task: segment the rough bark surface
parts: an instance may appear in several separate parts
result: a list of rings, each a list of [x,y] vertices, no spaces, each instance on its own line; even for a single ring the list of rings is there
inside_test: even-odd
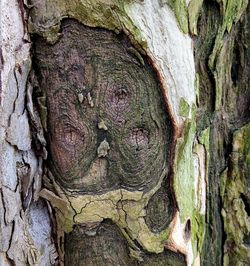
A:
[[[76,21],[65,20],[61,25],[62,31],[60,40],[54,45],[50,45],[40,39],[35,40],[35,66],[39,72],[38,79],[42,92],[46,98],[48,113],[48,121],[47,130],[49,149],[49,159],[50,169],[62,186],[74,190],[78,190],[83,193],[91,192],[96,193],[119,188],[124,188],[131,191],[136,190],[148,191],[157,184],[163,171],[169,172],[170,164],[170,155],[173,144],[173,126],[170,119],[164,109],[159,87],[152,69],[143,58],[135,55],[136,51],[124,36],[100,29],[97,30],[85,27]],[[99,177],[92,173],[99,172]]]
[[[0,265],[47,265],[55,263],[57,254],[51,234],[51,222],[46,202],[41,199],[38,200],[38,193],[41,187],[41,166],[42,158],[36,155],[33,148],[29,120],[29,112],[34,115],[32,111],[32,105],[31,92],[27,93],[27,80],[31,66],[30,49],[30,43],[25,22],[26,16],[22,1],[1,1],[1,34],[0,67],[1,71],[0,108]]]
[[[1,4],[0,97],[0,265],[129,265],[248,265],[250,260],[250,168],[250,108],[250,48],[249,18],[250,8],[249,0],[215,0],[123,1],[109,0],[73,1],[59,0],[55,1],[35,0],[26,1],[12,0],[3,0]]]
[[[160,92],[160,85],[152,67],[135,49],[124,35],[118,35],[110,31],[85,27],[75,20],[64,20],[61,25],[62,29],[61,36],[57,43],[52,45],[40,38],[34,39],[34,67],[36,71],[40,90],[36,89],[37,103],[41,97],[46,100],[47,118],[44,124],[47,131],[49,157],[48,155],[47,166],[54,180],[59,183],[65,194],[72,197],[95,195],[92,200],[94,204],[92,208],[87,209],[84,201],[78,204],[77,209],[81,208],[80,214],[73,208],[75,213],[72,224],[77,225],[85,221],[84,227],[92,226],[92,222],[101,222],[100,227],[95,224],[97,232],[105,230],[105,226],[101,223],[103,219],[110,219],[115,222],[131,243],[129,245],[132,253],[132,248],[138,255],[138,259],[143,260],[143,252],[140,245],[148,252],[153,251],[146,242],[152,237],[151,247],[160,242],[165,243],[167,235],[160,240],[157,235],[166,230],[173,218],[176,211],[176,205],[171,186],[172,159],[171,154],[175,143],[173,139],[174,128],[164,105]],[[122,254],[127,250],[120,252],[116,249],[121,241],[116,234],[98,237],[86,237],[83,229],[81,235],[78,226],[65,240],[66,249],[65,256],[65,264],[70,266],[71,260],[75,255],[75,262],[84,265],[90,263],[90,256],[85,256],[81,246],[76,250],[79,240],[86,241],[90,245],[87,249],[93,256],[93,265],[99,265],[107,250],[111,257],[106,261],[111,265],[126,265]],[[114,205],[110,214],[108,208],[103,215],[102,199],[98,195],[103,196],[109,192],[111,196],[106,199]],[[137,201],[126,197],[127,193],[149,193],[148,197]],[[141,219],[146,231],[130,226],[136,219]],[[99,247],[99,259],[94,259],[97,246],[104,247],[103,253]],[[149,235],[144,240],[135,234]],[[74,246],[76,253],[72,254],[70,245]],[[113,238],[112,247],[106,244]],[[127,206],[135,210],[127,212]],[[178,263],[179,256],[175,255]],[[69,197],[69,204],[73,205]],[[169,260],[167,255],[165,264]],[[164,264],[164,255],[161,260]],[[98,220],[95,216],[101,216]],[[139,245],[134,242],[138,241]]]
[[[223,4],[211,1],[204,1],[198,23],[198,36],[195,40],[195,50],[196,66],[200,82],[197,122],[198,132],[208,127],[211,129],[210,140],[210,153],[207,200],[208,199],[206,235],[203,248],[202,265],[218,265],[218,261],[222,265],[248,265],[250,257],[250,252],[247,240],[250,231],[249,206],[249,155],[249,135],[248,131],[250,114],[249,112],[250,96],[249,83],[250,59],[249,46],[250,42],[249,27],[249,3],[239,22],[232,24],[232,28],[224,33],[220,49],[213,65],[211,63],[212,54],[216,51],[216,42],[225,22],[222,12]]]

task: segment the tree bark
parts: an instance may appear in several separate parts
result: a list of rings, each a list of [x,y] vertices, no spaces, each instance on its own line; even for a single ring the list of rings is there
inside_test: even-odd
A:
[[[0,265],[248,265],[250,258],[250,180],[250,123],[250,99],[249,82],[250,62],[249,5],[248,0],[234,1],[230,0],[122,1],[67,1],[33,0],[29,1],[3,0],[1,4],[1,36],[0,65],[1,70],[0,111]]]

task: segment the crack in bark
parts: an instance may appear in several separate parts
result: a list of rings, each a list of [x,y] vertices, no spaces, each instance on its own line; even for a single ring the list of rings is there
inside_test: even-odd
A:
[[[0,188],[1,199],[3,207],[4,213],[3,211],[3,216],[4,224],[7,225],[6,216],[6,209],[4,199],[2,188]]]
[[[15,224],[15,220],[14,219],[11,223],[11,228],[12,226],[11,231],[10,237],[8,250],[6,251],[7,255],[9,250],[10,250],[12,242],[14,235]]]
[[[12,113],[15,113],[16,109],[16,101],[17,101],[19,96],[19,92],[20,88],[19,89],[19,84],[16,72],[16,68],[14,68],[13,72],[16,83],[16,87],[17,91],[16,92],[16,96],[13,103],[13,109]],[[9,122],[9,127],[10,125],[10,120]]]

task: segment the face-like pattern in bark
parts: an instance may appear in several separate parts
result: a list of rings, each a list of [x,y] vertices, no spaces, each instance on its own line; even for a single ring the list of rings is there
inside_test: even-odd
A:
[[[152,67],[146,58],[142,58],[132,46],[127,37],[122,34],[118,35],[106,30],[86,27],[73,20],[64,20],[62,24],[62,36],[56,44],[51,45],[41,38],[36,38],[34,42],[34,65],[42,95],[46,96],[47,118],[46,134],[48,145],[49,156],[46,164],[56,181],[68,196],[74,216],[67,217],[64,207],[61,211],[72,225],[84,225],[91,226],[92,222],[97,223],[97,228],[102,228],[103,219],[110,219],[120,228],[126,238],[131,238],[130,243],[137,239],[139,245],[145,250],[159,252],[164,246],[166,231],[176,211],[176,205],[171,185],[171,155],[173,148],[173,125],[165,107],[158,80]],[[66,246],[68,241],[79,245],[77,229],[75,227],[72,234],[66,236]],[[91,242],[106,246],[105,242],[107,237],[101,238],[97,235],[91,237]],[[110,253],[116,261],[115,265],[120,265],[120,256],[115,257],[115,249]],[[119,237],[113,237],[114,248],[122,242]],[[85,237],[85,226],[80,238]],[[126,251],[125,246],[121,248],[122,253]],[[166,260],[164,253],[160,259]],[[82,254],[80,248],[76,255]],[[78,204],[78,213],[74,204]],[[92,200],[87,200],[90,195]],[[92,208],[89,203],[94,204]]]
[[[136,56],[130,43],[126,37],[104,30],[94,30],[73,21],[63,23],[62,37],[53,47],[40,40],[36,46],[36,57],[41,87],[46,93],[48,113],[49,166],[54,176],[63,187],[84,193],[97,193],[120,188],[124,188],[131,191],[138,190],[147,191],[156,185],[162,173],[168,168],[172,138],[172,125],[165,109],[156,77],[152,68],[145,59],[145,65]]]

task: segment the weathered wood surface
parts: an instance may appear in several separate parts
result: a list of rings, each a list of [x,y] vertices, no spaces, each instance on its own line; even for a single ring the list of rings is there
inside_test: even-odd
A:
[[[146,57],[141,56],[123,34],[118,35],[106,30],[86,27],[73,20],[64,20],[61,25],[62,29],[61,36],[57,43],[52,45],[40,38],[34,39],[34,67],[39,85],[35,93],[39,99],[43,98],[47,108],[45,125],[49,152],[47,167],[53,180],[59,184],[68,200],[74,214],[73,219],[67,216],[63,209],[58,210],[65,215],[59,222],[67,217],[73,226],[91,227],[94,222],[97,231],[101,230],[104,219],[112,220],[123,234],[124,242],[127,238],[130,254],[136,253],[139,260],[143,260],[144,252],[162,252],[168,236],[167,228],[172,221],[177,209],[172,184],[173,151],[175,146],[173,124],[162,99],[160,85],[153,69],[149,64]],[[114,248],[120,246],[115,233],[113,237],[113,248],[107,244],[111,238],[86,237],[84,228],[65,237],[65,265],[70,265],[71,259],[76,255],[76,264],[90,264],[89,256],[85,257],[79,239],[92,243],[93,247],[101,246],[108,252],[113,265],[126,265],[124,255]],[[99,254],[92,253],[92,265],[99,265],[106,256],[100,249]],[[68,224],[60,225],[70,231]],[[176,264],[180,257],[176,253]],[[75,249],[79,243],[79,250]],[[164,255],[161,259],[164,264]],[[170,260],[166,257],[166,263]],[[86,249],[90,252],[90,247]]]
[[[24,8],[21,1],[1,1],[1,27],[0,156],[0,265],[52,265],[58,262],[58,253],[62,258],[66,239],[66,264],[70,264],[74,253],[79,259],[78,266],[82,258],[96,257],[90,263],[97,264],[104,262],[100,259],[105,253],[106,263],[112,264],[113,259],[127,265],[156,265],[176,263],[193,265],[247,265],[249,260],[249,124],[249,7],[248,0],[209,1],[205,0],[149,1],[75,1],[29,1]],[[80,87],[87,82],[86,76],[93,80],[101,81],[90,75],[81,75],[83,58],[76,40],[72,45],[75,51],[65,55],[65,64],[78,66],[67,70],[68,83],[75,86],[74,93],[68,91],[59,97],[52,98],[55,87],[41,86],[41,79],[37,81],[31,66],[31,41],[27,32],[37,35],[33,40],[44,38],[52,47],[63,43],[61,22],[66,16],[77,20],[77,27],[100,27],[115,33],[103,30],[115,42],[117,35],[125,45],[120,57],[131,66],[125,71],[147,77],[141,84],[150,84],[145,100],[141,101],[139,95],[145,91],[140,89],[132,106],[128,104],[134,91],[133,85],[124,88],[112,86],[107,92],[110,111],[106,113],[105,98],[98,106],[93,99],[99,94],[98,89],[91,92]],[[134,174],[145,166],[145,176],[123,175],[118,169],[126,168],[126,163],[114,164],[115,159],[122,157],[121,153],[113,153],[111,144],[123,127],[118,124],[127,119],[126,110],[131,109],[135,116],[128,116],[135,122],[142,113],[142,106],[149,105],[153,96],[156,107],[145,115],[147,123],[129,126],[124,132],[125,147],[116,142],[116,147],[120,149],[139,151],[139,156],[131,155],[138,162],[130,164]],[[77,122],[73,125],[61,123],[59,127],[55,127],[57,115],[63,111],[54,106],[52,102],[69,97],[80,106],[89,106],[91,119],[87,131],[85,123],[71,102],[66,100],[68,110],[73,110]],[[75,163],[75,159],[84,163],[78,155],[91,143],[88,158],[92,157],[85,169],[97,158],[89,174],[83,174],[81,179],[97,178],[95,185],[83,184],[88,191],[79,193],[82,183],[76,180],[82,170]],[[168,122],[156,130],[155,140],[165,141],[165,145],[152,144],[157,150],[157,160],[153,161],[152,150],[145,152],[150,145],[155,126],[152,121]],[[98,175],[93,174],[95,169],[107,170],[108,157],[113,158],[110,169],[124,177],[118,180],[108,171],[99,171]],[[136,81],[123,80],[114,54],[110,53],[116,65],[116,80],[132,84]],[[152,162],[157,173],[154,178],[147,174],[148,165],[143,163],[144,158]],[[84,235],[86,250],[71,250],[74,243],[81,243],[80,234]],[[70,188],[73,184],[76,194],[66,198],[64,187]],[[60,70],[52,75],[46,74],[46,79],[53,85]],[[99,109],[103,111],[102,120],[93,118]],[[115,205],[120,207],[120,218],[110,198],[114,199]],[[146,234],[134,234],[138,230],[138,223]],[[54,59],[58,61],[64,49],[60,49],[58,58],[54,53]],[[62,74],[58,80],[64,86],[65,80]],[[90,210],[97,209],[104,220]],[[91,130],[93,143],[86,137]],[[46,189],[41,191],[42,175]],[[67,146],[62,146],[62,138],[67,139]],[[136,202],[137,209],[132,208],[130,201]],[[155,112],[159,114],[156,120],[151,116]],[[99,241],[103,243],[101,249],[95,244]],[[166,170],[162,176],[159,167]],[[109,194],[109,188],[117,192]],[[66,174],[68,166],[73,169]],[[38,199],[39,195],[49,201]],[[113,97],[112,90],[118,91]],[[113,237],[115,242],[108,245]],[[157,232],[165,232],[157,237]],[[153,242],[145,241],[149,237]],[[47,99],[43,93],[50,95]]]
[[[31,92],[27,93],[27,85],[28,75],[31,67],[30,48],[30,41],[25,24],[26,15],[21,1],[1,1],[1,78],[0,101],[0,217],[0,265],[49,265],[54,263],[57,255],[51,234],[51,224],[46,202],[42,200],[37,200],[37,194],[40,190],[42,169],[41,168],[41,158],[35,154],[35,150],[33,149],[28,109],[32,112],[32,100]]]

